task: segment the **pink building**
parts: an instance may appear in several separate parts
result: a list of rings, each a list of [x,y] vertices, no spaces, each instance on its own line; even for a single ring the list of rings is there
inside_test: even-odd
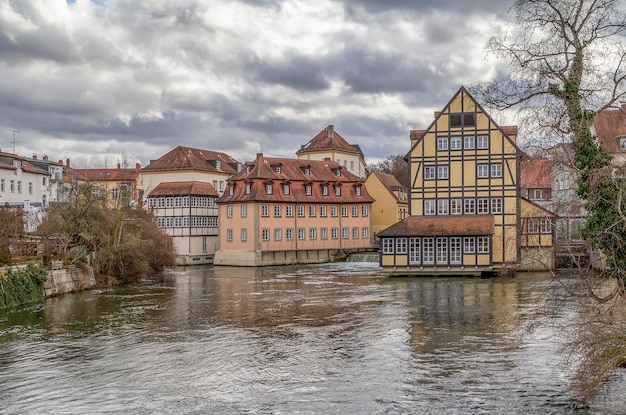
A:
[[[264,157],[259,153],[255,160],[244,165],[242,171],[229,179],[225,193],[218,201],[219,211],[219,243],[214,262],[215,265],[251,266],[325,262],[332,260],[334,256],[344,251],[370,248],[371,218],[370,213],[373,200],[366,191],[364,181],[336,162]]]

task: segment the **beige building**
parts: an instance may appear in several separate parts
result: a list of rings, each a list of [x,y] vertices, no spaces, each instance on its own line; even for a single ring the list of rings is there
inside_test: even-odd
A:
[[[401,220],[408,217],[408,190],[403,186],[399,182],[393,175],[380,172],[371,172],[365,182],[365,186],[374,200],[372,207],[372,239],[381,231]]]
[[[264,157],[259,153],[255,160],[244,165],[242,171],[230,179],[225,194],[218,200],[219,210],[219,248],[215,256],[214,265],[225,265],[249,266],[328,262],[336,255],[345,251],[363,250],[370,247],[372,199],[365,188],[363,180],[348,171],[336,162]]]
[[[69,168],[69,160],[67,171],[77,183],[85,183],[92,187],[92,193],[96,196],[105,198],[108,207],[113,208],[128,206],[136,206],[140,204],[143,196],[142,184],[140,174],[141,166],[137,163],[134,168],[121,168],[119,162],[116,168],[89,168],[85,169]]]

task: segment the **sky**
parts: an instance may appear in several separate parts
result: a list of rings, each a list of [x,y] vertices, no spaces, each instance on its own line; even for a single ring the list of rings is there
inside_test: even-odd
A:
[[[253,160],[258,152],[271,157],[295,157],[295,152],[330,124],[351,144],[359,144],[369,165],[409,150],[409,130],[428,128],[434,112],[442,109],[460,87],[492,79],[501,66],[483,50],[488,39],[504,29],[506,13],[513,1],[501,0],[21,0],[0,1],[0,150],[29,157],[46,155],[53,161],[70,159],[73,167],[98,168],[149,163],[179,145],[224,152],[242,162]],[[496,122],[507,126],[506,116],[492,112]]]

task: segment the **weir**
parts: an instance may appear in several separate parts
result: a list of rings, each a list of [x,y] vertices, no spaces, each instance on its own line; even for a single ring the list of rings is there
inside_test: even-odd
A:
[[[352,253],[346,258],[346,262],[379,262],[379,253],[377,252],[359,252],[357,253]]]

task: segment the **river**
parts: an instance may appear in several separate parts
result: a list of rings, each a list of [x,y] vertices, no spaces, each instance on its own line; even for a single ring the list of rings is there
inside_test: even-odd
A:
[[[397,414],[626,414],[625,372],[617,372],[589,410],[571,410],[572,398],[567,390],[568,371],[557,350],[563,340],[559,326],[574,315],[568,306],[547,307],[546,300],[550,280],[540,274],[520,274],[514,277],[483,278],[389,278],[381,275],[375,263],[339,263],[293,267],[243,268],[213,267],[179,268],[167,273],[161,281],[148,281],[136,286],[84,292],[48,299],[39,305],[0,313],[0,414]]]

